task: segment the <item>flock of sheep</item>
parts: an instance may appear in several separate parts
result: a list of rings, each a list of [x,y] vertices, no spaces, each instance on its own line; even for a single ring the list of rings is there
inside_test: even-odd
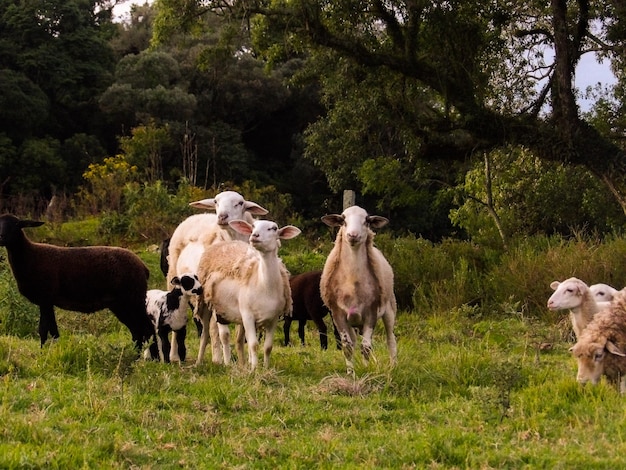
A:
[[[550,286],[554,291],[547,303],[547,307],[552,311],[569,310],[573,330],[577,341],[570,351],[577,360],[578,366],[577,379],[580,384],[588,383],[597,384],[603,375],[612,383],[619,386],[620,393],[626,393],[626,287],[620,291],[606,284],[597,284],[589,286],[580,279],[573,277],[561,282],[553,281]]]
[[[213,362],[229,364],[231,360],[230,323],[236,324],[236,344],[239,361],[246,362],[243,343],[247,343],[249,367],[254,370],[258,362],[259,330],[264,332],[264,366],[268,367],[276,328],[280,318],[285,318],[285,342],[289,342],[288,329],[292,319],[300,321],[299,334],[303,340],[303,323],[312,318],[319,328],[321,348],[327,348],[326,329],[323,319],[327,307],[331,314],[339,347],[343,350],[348,374],[354,375],[353,355],[359,333],[363,358],[367,363],[372,351],[372,335],[378,319],[383,320],[390,359],[395,362],[397,351],[394,329],[396,310],[392,268],[373,242],[374,230],[386,225],[389,220],[368,213],[359,206],[348,207],[343,213],[324,216],[321,221],[332,227],[339,227],[335,242],[322,271],[291,277],[278,253],[282,240],[292,239],[301,233],[297,227],[289,225],[280,228],[274,221],[254,219],[269,212],[234,191],[225,191],[211,198],[191,203],[194,207],[212,211],[187,217],[172,234],[161,268],[166,274],[168,290],[147,289],[149,271],[138,256],[126,249],[106,246],[70,248],[31,242],[21,229],[42,225],[39,221],[22,220],[11,214],[0,215],[0,246],[6,246],[9,263],[21,294],[40,309],[39,335],[42,347],[48,337],[59,338],[54,307],[88,313],[108,307],[129,330],[138,352],[150,343],[145,355],[166,362],[186,360],[185,337],[190,305],[201,337],[196,365],[201,363],[210,339]]]
[[[301,230],[291,224],[280,228],[274,221],[254,219],[269,212],[234,191],[225,191],[211,198],[191,203],[194,207],[210,211],[188,217],[174,231],[160,266],[167,278],[168,290],[148,289],[149,271],[139,257],[127,249],[106,246],[70,248],[31,242],[21,229],[40,226],[42,222],[20,219],[10,214],[0,215],[0,246],[6,247],[9,262],[20,293],[40,309],[39,336],[42,347],[48,337],[60,337],[53,307],[87,313],[107,308],[129,329],[137,351],[150,343],[145,355],[166,362],[186,361],[185,341],[189,306],[193,311],[200,338],[196,364],[202,363],[207,345],[212,342],[212,362],[229,364],[231,360],[230,324],[236,324],[236,345],[239,361],[245,364],[244,345],[248,347],[247,361],[252,370],[258,365],[259,331],[264,331],[263,364],[268,367],[278,320],[284,318],[285,343],[289,344],[289,328],[292,320],[300,321],[299,334],[303,342],[305,321],[312,319],[319,329],[321,348],[327,349],[327,329],[323,318],[330,309],[338,348],[343,350],[348,374],[354,375],[353,355],[359,333],[361,340],[361,352],[366,363],[372,353],[372,336],[377,321],[382,318],[391,362],[395,362],[397,350],[394,328],[397,307],[393,287],[393,272],[389,263],[373,243],[374,231],[389,223],[386,218],[368,214],[362,207],[352,206],[342,212],[321,217],[324,223],[338,229],[334,246],[327,258],[323,270],[291,276],[278,254],[281,242],[299,236]],[[626,394],[626,288],[619,291],[605,284],[588,285],[573,277],[562,282],[551,282],[553,292],[546,305],[551,311],[568,310],[577,342],[570,350],[578,362],[577,381],[597,384],[603,375]]]

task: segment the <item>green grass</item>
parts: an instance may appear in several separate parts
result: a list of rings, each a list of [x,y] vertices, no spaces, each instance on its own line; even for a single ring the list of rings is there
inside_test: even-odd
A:
[[[397,367],[391,369],[381,331],[375,333],[375,361],[368,366],[357,361],[357,380],[346,378],[343,356],[336,350],[321,351],[314,328],[307,329],[307,346],[282,347],[282,332],[277,333],[271,368],[250,373],[236,365],[229,368],[208,363],[192,368],[198,341],[190,334],[190,362],[182,366],[134,360],[129,333],[117,322],[106,322],[101,334],[91,330],[109,315],[105,312],[90,316],[59,312],[61,339],[40,348],[37,339],[0,336],[0,420],[0,468],[13,468],[399,468],[602,468],[622,465],[626,419],[624,400],[608,384],[584,388],[575,383],[575,363],[567,351],[569,344],[557,339],[549,349],[540,349],[538,343],[560,336],[554,327],[530,323],[520,318],[474,321],[452,311],[449,316],[420,316],[404,312],[399,316],[397,328],[399,351]]]
[[[568,350],[571,345],[567,317],[530,313],[522,301],[513,299],[495,307],[470,305],[400,312],[397,323],[398,359],[396,367],[390,365],[381,324],[374,337],[374,359],[367,367],[357,356],[355,380],[345,376],[345,360],[330,338],[329,351],[321,351],[312,322],[306,332],[307,346],[283,347],[282,322],[277,332],[270,367],[251,373],[239,366],[223,367],[209,362],[194,368],[198,345],[193,326],[188,336],[189,360],[183,366],[136,360],[128,330],[108,311],[87,315],[59,310],[57,314],[61,338],[41,348],[36,333],[36,309],[18,294],[7,265],[0,274],[0,389],[0,468],[109,468],[113,469],[226,468],[390,468],[465,469],[553,468],[558,469],[621,468],[626,447],[626,399],[606,383],[581,388],[575,381],[576,365]],[[151,269],[150,287],[166,287],[159,269],[157,252],[146,248],[137,252]],[[304,261],[317,259],[317,252]]]

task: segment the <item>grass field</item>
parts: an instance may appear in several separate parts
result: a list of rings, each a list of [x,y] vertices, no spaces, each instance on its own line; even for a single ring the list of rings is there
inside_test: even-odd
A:
[[[183,366],[134,360],[129,333],[106,311],[90,316],[59,312],[61,339],[40,348],[38,340],[0,336],[1,407],[0,468],[537,468],[620,468],[624,461],[625,400],[609,385],[582,388],[575,382],[575,362],[570,356],[561,331],[555,326],[538,325],[519,317],[496,320],[471,319],[461,308],[446,315],[431,316],[402,312],[396,325],[399,347],[398,366],[391,368],[381,330],[375,336],[376,362],[366,366],[357,361],[357,379],[346,378],[342,354],[334,348],[321,352],[314,329],[307,329],[308,346],[282,347],[282,333],[278,333],[270,368],[250,373],[236,366],[229,368],[208,364],[192,367],[198,342],[189,334],[190,362]]]

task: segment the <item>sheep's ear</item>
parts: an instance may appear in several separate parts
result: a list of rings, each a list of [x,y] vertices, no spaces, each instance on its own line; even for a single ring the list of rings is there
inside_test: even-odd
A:
[[[262,216],[262,215],[266,215],[269,211],[257,204],[253,202],[249,201],[244,201],[245,210],[253,215]]]
[[[296,227],[291,225],[288,225],[281,228],[278,233],[280,239],[291,239],[297,236],[301,233],[300,229]]]
[[[27,220],[21,220],[17,223],[20,228],[32,227],[36,227],[40,226],[44,224],[45,223],[41,221]]]
[[[249,235],[251,234],[253,230],[253,226],[247,222],[243,220],[233,220],[229,222],[229,226],[239,233],[245,235]]]
[[[213,198],[207,198],[209,199],[205,199],[189,203],[190,206],[195,208],[209,210],[215,210],[215,199]]]
[[[377,229],[382,227],[388,224],[389,220],[387,218],[380,216],[373,215],[371,216],[367,216],[366,220],[370,226]]]
[[[625,355],[612,341],[607,341],[606,345],[605,346],[608,351],[613,354],[619,356],[626,357],[626,353]]]
[[[556,290],[560,284],[560,282],[558,281],[554,281],[550,283],[550,287],[554,290]]]
[[[181,282],[178,276],[176,276],[171,280],[171,284],[177,286],[178,286],[182,283]]]
[[[330,215],[326,215],[321,218],[322,222],[331,227],[338,227],[343,225],[344,221],[345,220],[343,216],[339,214],[328,214]]]

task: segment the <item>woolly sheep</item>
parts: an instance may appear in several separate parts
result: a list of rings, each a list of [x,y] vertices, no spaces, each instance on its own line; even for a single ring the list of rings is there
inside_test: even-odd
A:
[[[203,302],[199,302],[203,328],[198,357],[197,364],[202,362],[207,340],[206,328],[210,317],[210,311],[206,306],[211,305],[216,313],[225,364],[230,363],[230,336],[228,323],[235,323],[243,325],[251,370],[258,364],[257,352],[258,345],[257,328],[265,329],[264,354],[264,366],[268,368],[275,330],[280,315],[291,315],[292,304],[288,273],[278,254],[281,239],[290,239],[300,234],[300,230],[296,227],[288,225],[279,229],[275,222],[264,220],[256,221],[252,224],[242,220],[230,221],[231,227],[241,233],[249,236],[249,243],[238,241],[219,243],[206,247],[199,266],[198,275],[203,287]],[[243,336],[239,335],[237,339],[239,358],[243,359]]]
[[[298,333],[302,344],[305,345],[305,328],[307,320],[313,320],[316,325],[319,332],[320,345],[325,351],[328,347],[328,328],[323,318],[329,313],[321,298],[320,289],[320,282],[322,271],[318,270],[295,275],[290,278],[290,286],[292,295],[293,307],[292,315],[285,317],[283,328],[285,344],[286,346],[290,344],[290,329],[292,321],[298,321]],[[341,339],[337,330],[333,322],[333,327],[338,350],[341,349]]]
[[[554,281],[549,285],[554,291],[547,302],[548,309],[552,311],[570,310],[570,317],[575,336],[577,339],[596,313],[609,304],[606,302],[600,302],[596,301],[586,283],[576,277],[572,277],[562,282]]]
[[[155,341],[151,346],[149,351],[154,359],[158,357],[164,362],[183,362],[186,357],[185,336],[187,320],[187,309],[190,299],[200,294],[202,290],[197,275],[193,273],[187,273],[174,277],[171,284],[175,287],[170,291],[155,289],[148,290],[146,294],[146,305],[147,313],[154,327],[155,335]],[[171,346],[168,337],[170,331],[179,333],[178,337],[173,334]]]
[[[197,272],[198,264],[205,247],[218,242],[238,240],[246,241],[247,237],[240,234],[229,226],[229,221],[236,220],[244,220],[251,224],[254,220],[253,215],[261,216],[269,212],[257,203],[245,200],[242,195],[234,191],[224,191],[214,197],[193,202],[189,204],[196,208],[215,211],[215,213],[196,214],[187,218],[177,227],[172,235],[168,248],[168,263],[169,267],[167,276],[168,284],[173,277],[185,272]],[[214,363],[222,363],[221,351],[219,344],[217,325],[213,317],[209,326],[213,352],[212,357]]]
[[[578,363],[577,381],[582,384],[589,382],[596,385],[604,375],[612,383],[619,386],[620,393],[626,393],[626,289],[615,294],[613,301],[607,308],[597,313],[581,334],[576,344],[569,349]]]
[[[600,283],[589,286],[589,290],[594,297],[596,301],[610,302],[618,291],[618,290],[609,285],[603,283]]]
[[[368,362],[372,349],[372,336],[377,320],[381,317],[385,328],[388,350],[392,363],[395,363],[397,349],[395,336],[393,331],[397,307],[393,286],[393,270],[384,256],[374,245],[373,240],[375,235],[371,228],[380,228],[388,223],[388,219],[380,216],[370,215],[360,206],[353,206],[344,210],[342,214],[333,214],[322,217],[322,221],[330,227],[340,227],[333,247],[324,265],[320,285],[321,296],[325,304],[331,311],[333,319],[341,338],[348,374],[354,375],[353,353],[357,338],[353,328],[358,327],[362,334],[361,351],[365,361]]]
[[[13,215],[0,215],[0,246],[6,247],[11,268],[21,294],[40,308],[39,334],[42,347],[49,335],[53,338],[59,338],[59,333],[55,316],[54,307],[86,313],[108,308],[130,331],[137,350],[141,350],[143,343],[153,335],[152,325],[146,313],[145,298],[149,274],[148,269],[138,256],[125,248],[104,246],[80,247],[62,247],[30,241],[23,232],[23,228],[41,226],[43,222],[20,219]]]

